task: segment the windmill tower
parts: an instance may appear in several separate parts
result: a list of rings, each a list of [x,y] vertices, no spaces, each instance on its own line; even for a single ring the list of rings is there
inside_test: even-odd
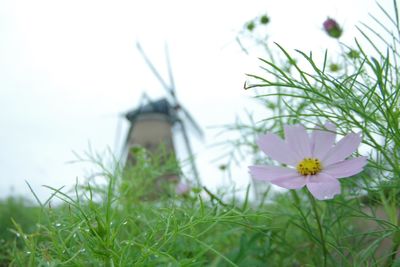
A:
[[[146,94],[142,98],[139,107],[126,113],[125,117],[130,123],[129,129],[123,149],[126,155],[126,164],[134,164],[135,160],[133,155],[129,153],[132,147],[139,146],[146,148],[150,152],[154,152],[162,145],[168,153],[176,154],[176,147],[174,143],[173,135],[177,130],[181,132],[183,137],[184,146],[189,157],[192,172],[197,184],[200,184],[198,172],[193,158],[193,154],[187,130],[187,124],[198,136],[202,137],[203,133],[201,129],[190,114],[177,99],[174,81],[167,49],[166,50],[166,58],[168,70],[169,84],[164,80],[144,52],[138,42],[137,47],[143,58],[150,69],[166,91],[166,97],[153,101]],[[177,179],[176,175],[171,177],[165,177],[171,179]]]

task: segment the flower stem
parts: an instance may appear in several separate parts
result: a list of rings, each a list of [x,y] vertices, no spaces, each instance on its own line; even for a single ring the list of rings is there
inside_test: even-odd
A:
[[[395,233],[395,234],[391,251],[390,258],[389,256],[384,266],[391,267],[394,262],[396,258],[400,244],[400,235],[399,233]]]
[[[326,246],[325,240],[322,228],[322,226],[319,214],[317,208],[317,204],[313,196],[307,191],[308,198],[310,199],[311,205],[316,219],[319,232],[321,241],[321,245],[323,250],[324,263],[323,266],[326,267],[327,265],[327,260],[328,252]]]
[[[290,194],[291,193],[295,203],[297,207],[300,207],[300,199],[296,191],[294,190],[290,190]]]

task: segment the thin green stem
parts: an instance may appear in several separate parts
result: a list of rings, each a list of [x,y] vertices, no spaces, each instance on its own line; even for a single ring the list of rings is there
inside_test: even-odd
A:
[[[328,250],[327,249],[324,235],[320,218],[317,208],[317,204],[313,196],[307,191],[308,198],[310,199],[311,205],[316,219],[319,232],[321,240],[321,245],[323,250],[323,254],[324,262],[323,266],[326,267],[327,265]]]
[[[392,265],[396,258],[398,251],[398,250],[400,246],[400,235],[397,231],[394,235],[393,239],[393,243],[390,256],[387,260],[384,266],[387,267],[393,266]]]
[[[300,207],[300,199],[296,191],[294,190],[290,190],[292,196],[294,200],[297,207]]]

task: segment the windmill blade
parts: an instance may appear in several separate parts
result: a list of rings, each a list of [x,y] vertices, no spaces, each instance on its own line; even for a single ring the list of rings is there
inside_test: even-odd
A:
[[[194,130],[198,136],[202,139],[204,139],[204,133],[201,127],[200,126],[194,119],[190,114],[184,107],[180,106],[180,110],[185,118],[186,119],[187,119],[190,124],[190,125]]]
[[[123,165],[127,164],[127,162],[129,151],[129,141],[133,128],[131,124],[127,133],[128,134],[126,134],[123,146],[121,150],[121,159],[123,163]]]
[[[120,145],[121,138],[122,120],[121,115],[118,115],[116,127],[114,143],[114,154],[116,155],[118,154],[120,158],[121,154],[121,143]]]
[[[172,95],[173,95],[171,88],[163,79],[157,70],[151,62],[147,56],[144,52],[139,42],[137,42],[136,45],[138,50],[141,54],[145,61],[148,66],[153,73],[165,89],[168,92]]]
[[[167,66],[169,79],[170,85],[169,92],[176,103],[178,102],[176,98],[175,89],[175,84],[172,72],[171,62],[170,60],[169,51],[167,43],[165,43],[165,51]]]
[[[196,181],[197,185],[200,186],[200,180],[198,172],[193,156],[192,148],[189,140],[185,125],[182,120],[178,120],[179,125],[180,124],[182,131],[184,140],[188,155],[189,155],[189,160],[191,165],[192,171]]]

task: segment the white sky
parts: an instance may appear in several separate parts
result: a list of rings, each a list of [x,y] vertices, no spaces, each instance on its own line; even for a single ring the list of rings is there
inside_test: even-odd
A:
[[[53,0],[43,1],[0,0],[0,198],[12,193],[30,194],[24,180],[29,182],[41,198],[49,196],[49,190],[42,188],[43,183],[51,186],[74,185],[76,177],[83,181],[85,165],[66,163],[75,159],[72,150],[81,154],[88,149],[88,143],[99,153],[108,147],[115,149],[116,131],[119,114],[135,107],[138,103],[141,94],[146,91],[153,99],[164,95],[164,91],[147,67],[134,46],[138,40],[161,73],[166,74],[164,43],[168,42],[178,97],[207,132],[205,144],[196,143],[195,148],[202,180],[208,186],[214,188],[224,181],[214,160],[219,153],[206,147],[218,141],[211,126],[231,123],[244,108],[255,111],[258,118],[264,118],[263,110],[258,109],[249,98],[251,93],[243,90],[244,74],[256,70],[258,66],[257,58],[263,54],[244,55],[234,40],[246,21],[265,13],[272,19],[268,31],[271,40],[279,43],[289,49],[322,51],[326,48],[336,48],[336,43],[322,32],[322,22],[329,16],[336,18],[345,28],[343,41],[352,41],[355,31],[354,24],[366,20],[368,12],[379,13],[374,0],[337,1],[317,0],[260,0],[180,1],[176,0],[124,1]],[[234,179],[241,185],[246,184],[249,179],[245,165],[234,173]],[[128,125],[124,124],[122,135]]]

